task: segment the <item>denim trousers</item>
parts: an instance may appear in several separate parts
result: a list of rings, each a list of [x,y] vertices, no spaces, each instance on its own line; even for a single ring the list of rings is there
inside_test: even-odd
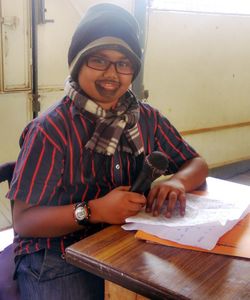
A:
[[[104,299],[104,280],[88,272],[68,264],[60,253],[45,249],[44,249],[37,252],[17,257],[16,260],[16,267],[15,276],[18,282],[21,295],[21,300],[47,300],[51,299],[56,300],[100,300]]]

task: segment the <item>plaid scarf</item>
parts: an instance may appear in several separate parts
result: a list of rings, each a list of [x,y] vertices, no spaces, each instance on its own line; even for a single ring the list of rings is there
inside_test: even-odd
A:
[[[113,155],[117,149],[124,152],[131,153],[137,156],[144,151],[137,124],[139,117],[139,106],[136,98],[129,89],[119,100],[115,109],[105,110],[94,102],[81,93],[82,91],[77,83],[75,82],[69,77],[65,84],[65,89],[66,95],[72,99],[80,112],[88,112],[96,117],[96,128],[90,140],[86,143],[85,148],[95,151],[95,152],[107,155]]]

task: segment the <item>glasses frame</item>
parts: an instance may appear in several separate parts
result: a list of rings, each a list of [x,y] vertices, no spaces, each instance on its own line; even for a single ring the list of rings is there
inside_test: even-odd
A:
[[[135,71],[134,69],[131,73],[125,73],[121,72],[118,70],[118,66],[117,64],[124,61],[120,60],[116,61],[115,62],[108,59],[104,57],[96,55],[89,55],[86,59],[86,64],[89,68],[100,71],[106,71],[111,67],[109,66],[114,65],[115,69],[118,74],[127,75],[133,75]],[[89,59],[92,58],[96,58],[94,57],[101,59],[102,59],[108,62],[108,64],[106,68],[104,69],[96,68],[92,66],[89,65]],[[131,65],[133,64],[130,61]]]

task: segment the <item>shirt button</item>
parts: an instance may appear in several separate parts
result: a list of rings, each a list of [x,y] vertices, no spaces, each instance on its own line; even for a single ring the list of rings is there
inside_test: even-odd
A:
[[[117,163],[115,167],[118,171],[120,169],[120,165],[118,164]]]

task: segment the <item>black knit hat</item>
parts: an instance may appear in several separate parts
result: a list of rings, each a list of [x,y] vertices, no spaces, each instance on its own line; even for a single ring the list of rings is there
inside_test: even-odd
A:
[[[121,51],[130,59],[131,59],[135,67],[135,71],[133,79],[137,76],[140,70],[142,53],[139,41],[139,27],[137,21],[129,12],[122,8],[113,4],[103,3],[90,8],[85,15],[78,26],[72,38],[72,39],[68,54],[68,62],[71,76],[76,82],[78,79],[78,74],[86,56],[91,52],[102,49],[111,49]]]

